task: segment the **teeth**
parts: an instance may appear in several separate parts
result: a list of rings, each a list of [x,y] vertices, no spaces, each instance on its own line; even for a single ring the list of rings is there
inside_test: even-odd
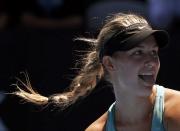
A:
[[[144,73],[141,75],[154,75],[151,73]]]

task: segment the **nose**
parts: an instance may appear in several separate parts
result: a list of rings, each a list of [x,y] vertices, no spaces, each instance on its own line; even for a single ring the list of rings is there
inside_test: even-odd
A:
[[[158,58],[155,58],[151,56],[147,57],[147,58],[145,62],[145,67],[148,67],[146,68],[151,69],[155,67],[156,66],[158,66],[159,60]]]
[[[146,62],[145,65],[145,67],[149,68],[147,69],[152,69],[153,68],[155,64],[151,62]]]

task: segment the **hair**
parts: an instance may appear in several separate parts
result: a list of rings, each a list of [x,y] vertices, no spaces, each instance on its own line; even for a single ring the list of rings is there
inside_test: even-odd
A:
[[[74,103],[80,98],[82,98],[86,96],[95,89],[95,88],[97,84],[102,78],[106,79],[105,75],[107,74],[99,57],[99,53],[104,44],[105,43],[118,31],[119,31],[133,24],[139,23],[143,23],[148,24],[148,22],[141,16],[133,14],[127,14],[119,13],[112,16],[105,21],[105,24],[100,31],[99,36],[98,34],[97,39],[81,38],[77,38],[77,40],[83,41],[87,43],[92,47],[90,52],[87,53],[82,60],[82,66],[78,74],[72,81],[67,91],[60,93],[51,95],[48,97],[43,96],[33,90],[29,81],[29,80],[28,76],[26,76],[27,80],[27,83],[23,83],[23,82],[19,80],[19,81],[28,89],[24,90],[17,85],[16,84],[18,91],[14,92],[14,94],[30,102],[40,105],[45,105],[49,103],[54,103],[58,105],[63,109]]]

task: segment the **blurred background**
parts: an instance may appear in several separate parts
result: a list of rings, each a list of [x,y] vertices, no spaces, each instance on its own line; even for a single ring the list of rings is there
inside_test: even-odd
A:
[[[103,24],[103,20],[109,15],[120,12],[132,12],[145,16],[154,28],[163,29],[168,31],[170,35],[170,43],[169,47],[160,53],[161,67],[157,82],[157,83],[169,88],[180,90],[180,82],[179,78],[180,70],[180,61],[179,63],[180,53],[180,0],[0,0],[0,131],[75,131],[79,131],[83,130],[91,123],[106,111],[114,100],[113,94],[110,88],[106,82],[102,82],[98,84],[96,90],[83,100],[81,100],[64,111],[60,111],[58,108],[51,105],[47,107],[40,107],[27,103],[20,102],[20,99],[14,96],[4,94],[7,92],[11,92],[15,91],[15,87],[10,85],[16,82],[15,76],[16,77],[24,78],[22,71],[28,72],[32,86],[40,93],[46,96],[56,93],[62,92],[70,83],[77,71],[72,69],[75,65],[76,59],[79,59],[83,52],[78,52],[74,50],[87,50],[88,46],[81,42],[73,41],[73,39],[79,36],[91,37],[96,37]]]

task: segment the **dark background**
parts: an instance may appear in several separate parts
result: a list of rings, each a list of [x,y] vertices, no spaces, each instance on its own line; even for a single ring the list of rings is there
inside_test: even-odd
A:
[[[180,70],[180,64],[179,60],[180,54],[180,32],[179,30],[180,20],[178,8],[178,2],[174,0],[169,4],[138,0],[114,0],[110,1],[106,0],[55,0],[55,4],[51,3],[47,0],[43,0],[48,3],[40,4],[42,0],[1,0],[0,3],[0,89],[1,93],[0,114],[0,121],[3,125],[0,124],[0,131],[73,131],[79,131],[83,130],[91,123],[106,111],[111,103],[114,101],[114,97],[110,87],[106,82],[100,82],[95,90],[87,97],[83,100],[81,100],[64,111],[60,111],[57,107],[50,105],[47,107],[40,107],[27,103],[20,102],[20,99],[14,96],[4,94],[7,92],[11,92],[15,91],[15,86],[9,86],[17,81],[14,77],[19,77],[23,80],[24,76],[20,72],[28,72],[32,85],[37,91],[43,95],[48,96],[54,93],[62,92],[70,83],[77,71],[72,69],[74,66],[76,61],[82,53],[78,54],[75,50],[85,50],[89,47],[83,43],[72,40],[78,36],[96,37],[97,33],[102,25],[106,15],[117,12],[135,12],[144,16],[150,21],[153,27],[161,28],[167,30],[170,35],[170,44],[168,48],[161,51],[160,55],[161,63],[161,67],[157,82],[159,84],[169,88],[179,90],[180,82],[179,78]]]

